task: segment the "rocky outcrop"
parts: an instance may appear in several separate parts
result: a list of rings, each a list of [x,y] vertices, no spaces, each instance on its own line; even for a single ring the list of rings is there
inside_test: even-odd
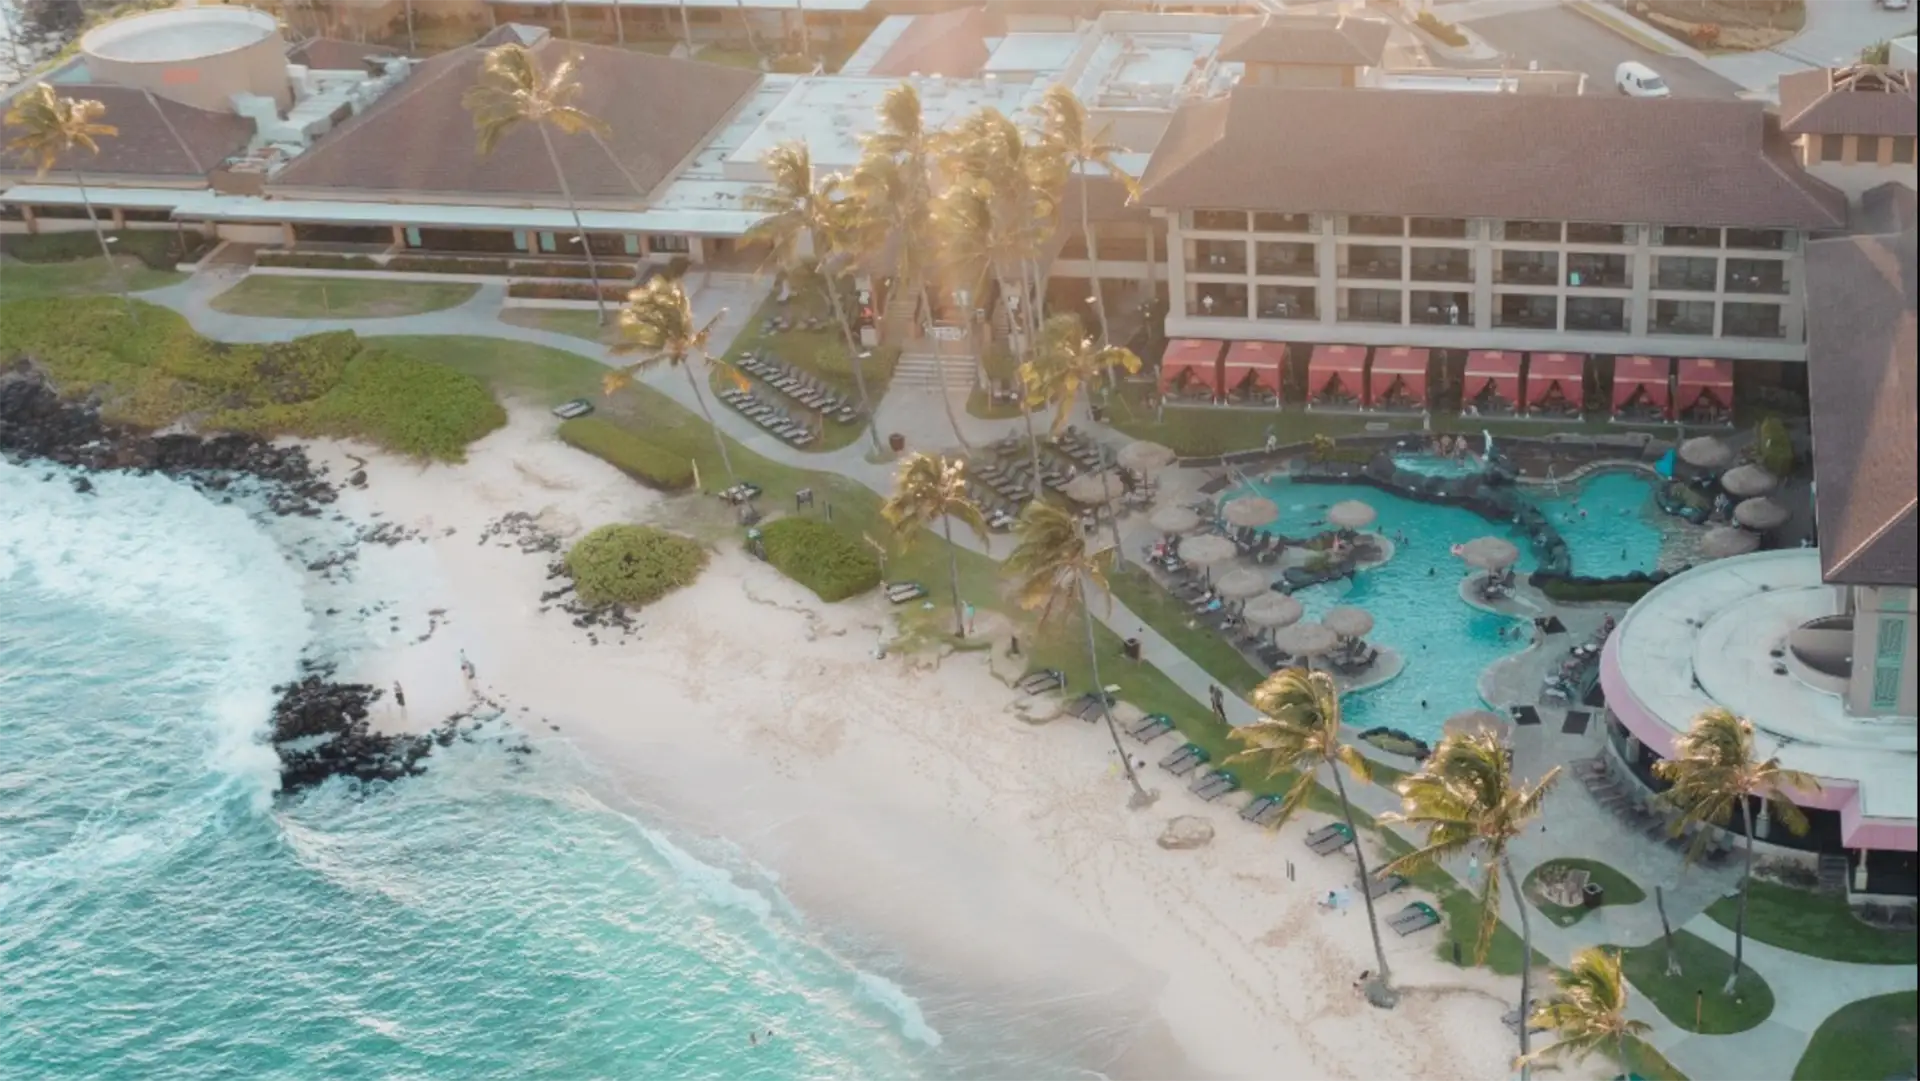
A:
[[[1211,843],[1215,832],[1212,823],[1204,817],[1189,815],[1180,815],[1170,819],[1157,839],[1157,844],[1164,849],[1175,850],[1188,850],[1203,847]]]
[[[471,739],[486,720],[474,709],[449,716],[428,734],[392,734],[373,731],[370,722],[371,708],[385,693],[367,684],[342,683],[331,680],[331,668],[314,669],[303,679],[274,688],[278,697],[272,716],[271,741],[280,759],[282,792],[296,792],[338,775],[365,782],[392,781],[424,772],[424,761],[436,746],[446,747],[456,739]],[[507,747],[509,753],[531,753],[523,738]]]

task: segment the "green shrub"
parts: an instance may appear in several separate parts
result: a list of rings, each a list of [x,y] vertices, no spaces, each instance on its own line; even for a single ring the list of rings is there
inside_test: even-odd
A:
[[[116,253],[134,256],[150,269],[169,270],[179,263],[193,261],[209,244],[199,232],[186,232],[184,246],[180,234],[173,230],[154,229],[150,230],[107,230],[106,235],[113,240],[111,246]],[[0,237],[0,251],[24,263],[58,263],[99,257],[101,253],[98,239],[90,228],[77,231],[33,234],[10,234]]]
[[[695,480],[691,460],[682,455],[662,448],[605,419],[589,416],[563,421],[559,429],[560,438],[570,445],[605,461],[641,483],[658,490],[677,491],[690,488]]]
[[[380,346],[366,347],[345,366],[338,384],[312,403],[309,418],[310,433],[361,438],[414,456],[453,461],[463,460],[467,445],[506,424],[506,413],[486,385],[471,376],[444,365],[416,359]]]
[[[1456,26],[1437,17],[1429,11],[1422,11],[1416,17],[1416,24],[1423,30],[1444,44],[1453,47],[1465,47],[1468,43],[1468,39]]]
[[[1754,450],[1757,463],[1776,477],[1785,478],[1792,474],[1795,463],[1795,453],[1791,437],[1785,424],[1778,416],[1769,415],[1761,419],[1756,429]]]
[[[593,279],[592,269],[582,262],[536,261],[516,260],[510,264],[510,272],[516,276],[548,278]],[[633,263],[610,262],[603,259],[596,262],[600,280],[607,282],[631,282],[637,274],[637,269]]]
[[[317,269],[359,270],[378,270],[383,269],[380,263],[369,255],[321,252],[282,251],[262,251],[255,257],[257,266]]]
[[[511,273],[512,262],[504,257],[479,257],[412,255],[396,255],[389,260],[387,266],[388,270],[416,273],[437,273],[505,276]]]
[[[762,529],[762,542],[769,562],[789,577],[815,592],[823,601],[836,602],[871,590],[880,583],[880,567],[875,553],[860,539],[849,535],[820,520],[801,517],[788,517],[771,522]]]
[[[615,524],[594,529],[574,545],[565,558],[579,597],[588,604],[642,606],[695,581],[707,562],[707,551],[691,540],[646,526]]]
[[[574,300],[590,301],[595,298],[595,284],[590,282],[513,281],[508,285],[507,296],[519,298]],[[598,288],[599,295],[610,303],[624,302],[632,286],[625,284],[601,284]]]

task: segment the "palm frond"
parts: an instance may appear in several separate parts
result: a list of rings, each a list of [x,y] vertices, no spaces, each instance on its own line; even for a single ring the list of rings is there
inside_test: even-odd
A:
[[[4,126],[20,129],[20,133],[7,142],[7,149],[30,156],[35,163],[38,175],[43,177],[77,149],[96,155],[99,150],[97,139],[118,135],[117,127],[97,122],[105,113],[105,106],[100,101],[62,97],[48,83],[42,82],[30,90],[16,96],[5,115]]]

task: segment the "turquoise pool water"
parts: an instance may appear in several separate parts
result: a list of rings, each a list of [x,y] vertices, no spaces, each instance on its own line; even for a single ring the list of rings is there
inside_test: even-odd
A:
[[[1377,621],[1371,640],[1401,653],[1407,664],[1397,679],[1346,698],[1345,717],[1357,727],[1390,726],[1430,741],[1436,738],[1446,717],[1461,710],[1484,707],[1477,684],[1486,666],[1525,645],[1525,622],[1477,609],[1459,598],[1459,582],[1470,572],[1451,553],[1452,545],[1490,534],[1511,537],[1521,548],[1520,572],[1532,571],[1535,562],[1526,539],[1467,510],[1414,502],[1362,485],[1299,484],[1275,477],[1252,486],[1278,504],[1282,515],[1272,528],[1295,537],[1316,532],[1328,506],[1348,498],[1364,501],[1379,511],[1375,530],[1395,539],[1397,553],[1385,566],[1295,593],[1312,619],[1337,605],[1353,605],[1369,611]],[[1616,573],[1629,569],[1651,569],[1657,564],[1663,535],[1645,509],[1652,507],[1650,483],[1632,474],[1605,474],[1541,502],[1565,536],[1581,573]],[[1617,569],[1623,550],[1635,565]]]
[[[1457,459],[1428,453],[1396,453],[1391,458],[1399,469],[1422,476],[1433,476],[1449,478],[1479,475],[1484,471],[1484,462],[1477,455]]]

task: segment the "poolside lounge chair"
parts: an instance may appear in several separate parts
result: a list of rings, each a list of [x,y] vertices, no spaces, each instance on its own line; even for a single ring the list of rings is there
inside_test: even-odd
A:
[[[1113,705],[1116,700],[1112,695],[1089,692],[1074,699],[1065,709],[1068,714],[1089,722],[1100,719],[1103,702],[1107,706]]]
[[[1440,924],[1442,919],[1438,911],[1426,902],[1415,902],[1411,903],[1387,920],[1388,925],[1403,937]]]
[[[1035,695],[1058,689],[1063,686],[1065,681],[1062,673],[1056,669],[1042,669],[1024,676],[1016,685],[1017,689],[1029,695]]]
[[[1351,830],[1343,823],[1336,823],[1332,828],[1334,832],[1320,840],[1309,843],[1309,849],[1318,855],[1325,856],[1343,849],[1354,843],[1355,838]]]
[[[1187,742],[1159,762],[1160,767],[1167,770],[1175,776],[1184,776],[1206,760],[1206,753],[1196,745]]]
[[[1196,779],[1190,786],[1190,790],[1204,801],[1211,802],[1228,794],[1238,788],[1238,783],[1230,774],[1220,770],[1215,770]]]
[[[1246,804],[1240,811],[1240,816],[1244,821],[1255,822],[1270,809],[1281,804],[1281,797],[1272,795],[1257,796]]]
[[[594,406],[592,402],[586,399],[574,399],[552,408],[553,415],[562,419],[573,419],[585,416],[594,411]]]
[[[1331,822],[1316,829],[1308,834],[1305,839],[1306,843],[1310,846],[1325,840],[1334,835],[1344,826],[1340,822]]]
[[[885,587],[888,600],[895,605],[907,603],[914,600],[924,598],[929,594],[925,586],[916,581],[890,583]]]
[[[1402,875],[1391,874],[1386,876],[1369,878],[1364,883],[1369,898],[1375,900],[1405,888],[1407,881]],[[1356,888],[1363,884],[1360,880],[1356,878]]]
[[[1175,726],[1171,718],[1164,714],[1151,714],[1141,720],[1128,733],[1131,737],[1143,743],[1148,743],[1174,730]]]

